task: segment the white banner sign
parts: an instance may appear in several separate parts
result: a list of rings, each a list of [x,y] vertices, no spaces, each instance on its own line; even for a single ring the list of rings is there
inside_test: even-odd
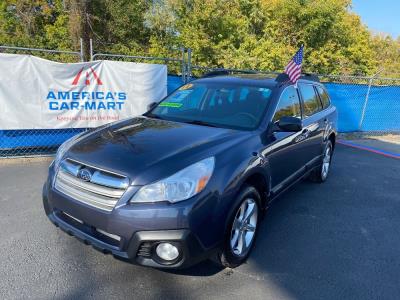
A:
[[[110,61],[98,61],[72,64],[58,63],[27,55],[0,54],[0,129],[25,129],[80,128],[93,127],[141,114],[146,111],[147,105],[160,100],[167,95],[167,69],[165,65]]]

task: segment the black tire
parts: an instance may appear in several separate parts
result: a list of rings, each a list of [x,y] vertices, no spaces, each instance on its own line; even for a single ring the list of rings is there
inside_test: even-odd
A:
[[[250,254],[255,242],[262,213],[260,205],[261,201],[261,197],[256,188],[249,186],[244,186],[237,196],[238,204],[231,214],[225,235],[225,239],[222,251],[218,256],[218,263],[225,267],[234,268],[244,263]],[[250,228],[254,222],[255,220],[254,233],[249,244],[243,247],[243,243],[242,244],[243,253],[239,254],[236,248],[232,249],[231,243],[235,232],[238,230],[240,233],[240,229],[235,229],[233,227],[235,223],[237,228],[239,226],[243,226],[242,229],[244,233],[243,238],[239,235],[238,240],[238,248],[239,246],[239,238],[246,245],[246,239],[251,232]],[[249,210],[252,204],[250,200],[253,199],[254,201],[256,212],[256,216],[250,218],[247,225],[245,225],[237,225],[239,223],[237,218],[241,208],[246,206]],[[245,219],[243,223],[246,223]]]
[[[323,154],[321,165],[315,168],[310,174],[309,179],[313,182],[322,183],[326,181],[328,177],[331,163],[332,160],[333,150],[334,149],[331,141],[329,140],[328,140],[325,145],[324,149]],[[329,158],[326,156],[329,155]]]

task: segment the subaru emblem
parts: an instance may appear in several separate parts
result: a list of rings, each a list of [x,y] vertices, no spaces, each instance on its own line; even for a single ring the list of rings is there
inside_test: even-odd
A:
[[[90,171],[88,169],[84,168],[85,169],[81,169],[78,173],[78,178],[82,179],[84,181],[89,182],[91,179],[92,175]]]

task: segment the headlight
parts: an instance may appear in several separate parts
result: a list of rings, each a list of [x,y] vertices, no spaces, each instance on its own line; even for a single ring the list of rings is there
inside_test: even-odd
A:
[[[76,140],[84,134],[87,132],[85,131],[74,136],[67,140],[62,144],[60,146],[57,151],[56,156],[54,160],[54,165],[55,169],[57,169],[61,160],[64,155],[69,149],[76,141]]]
[[[130,201],[132,203],[155,202],[166,201],[173,203],[185,200],[197,194],[203,190],[207,184],[213,172],[215,163],[214,157],[211,157],[191,165],[169,177],[148,185],[142,187],[133,197]]]

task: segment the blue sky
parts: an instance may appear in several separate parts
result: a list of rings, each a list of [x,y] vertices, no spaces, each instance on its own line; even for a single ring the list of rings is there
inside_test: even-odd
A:
[[[363,23],[367,25],[369,29],[375,32],[381,32],[389,34],[394,38],[397,38],[400,34],[400,0],[353,0],[353,11],[361,16]]]

